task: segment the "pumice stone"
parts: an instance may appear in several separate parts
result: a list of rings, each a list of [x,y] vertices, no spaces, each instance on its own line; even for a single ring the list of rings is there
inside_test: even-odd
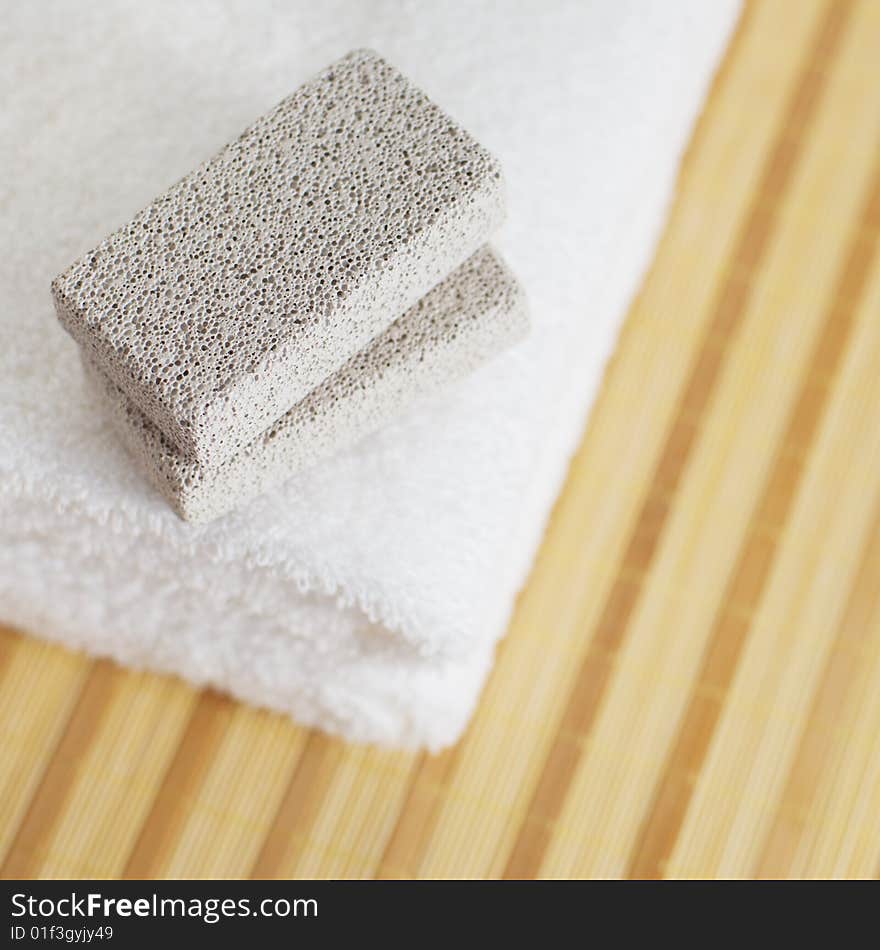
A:
[[[202,464],[217,465],[248,444],[379,334],[482,246],[503,219],[503,190],[498,162],[466,132],[396,70],[372,51],[355,51],[328,68],[258,120],[236,140],[176,184],[52,282],[58,319],[95,363],[180,453]]]
[[[96,365],[90,356],[83,353],[84,368],[106,403],[122,440],[146,469],[153,482],[181,516],[190,521],[208,521],[240,505],[315,462],[377,428],[403,406],[447,382],[467,374],[496,353],[524,337],[529,326],[524,295],[510,271],[491,249],[485,246],[382,333],[368,348],[356,355],[247,446],[220,465],[206,467],[183,456]]]

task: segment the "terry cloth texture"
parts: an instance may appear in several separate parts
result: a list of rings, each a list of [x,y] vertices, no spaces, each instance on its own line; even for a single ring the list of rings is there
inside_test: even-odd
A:
[[[2,54],[3,231],[0,235],[0,617],[34,634],[137,666],[174,672],[356,740],[441,747],[457,738],[475,704],[515,597],[526,575],[625,311],[642,277],[663,224],[679,161],[738,10],[735,2],[470,3],[331,2],[319,4],[211,3],[15,4],[7,13]],[[329,61],[364,45],[378,50],[468,128],[505,167],[509,222],[497,244],[529,295],[532,330],[528,340],[436,397],[412,407],[381,431],[209,526],[183,524],[144,480],[116,438],[84,379],[75,346],[57,326],[47,288],[53,276]]]

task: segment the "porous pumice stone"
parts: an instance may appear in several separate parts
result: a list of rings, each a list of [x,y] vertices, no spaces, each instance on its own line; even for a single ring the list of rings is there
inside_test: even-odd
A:
[[[172,187],[52,282],[52,290],[59,321],[105,372],[181,452],[203,463],[215,464],[234,454],[368,343],[486,242],[503,218],[503,185],[497,160],[401,74],[372,51],[359,50],[332,65],[252,125],[235,141]]]
[[[243,503],[373,430],[411,401],[467,373],[524,336],[528,329],[527,305],[520,286],[496,253],[486,246],[403,315],[362,352],[353,357],[248,446],[218,466],[205,466],[184,457],[148,420],[84,352],[84,368],[109,407],[117,431],[177,513],[187,520],[204,523]]]

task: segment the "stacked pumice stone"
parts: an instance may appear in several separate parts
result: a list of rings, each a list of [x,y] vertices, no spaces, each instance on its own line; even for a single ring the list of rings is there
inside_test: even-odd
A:
[[[376,427],[407,402],[471,370],[524,335],[528,324],[523,295],[511,273],[485,243],[504,217],[501,169],[488,153],[403,76],[372,51],[356,51],[330,67],[252,125],[240,138],[188,175],[52,282],[57,318],[79,344],[86,371],[106,400],[123,439],[179,514],[188,520],[209,521]]]

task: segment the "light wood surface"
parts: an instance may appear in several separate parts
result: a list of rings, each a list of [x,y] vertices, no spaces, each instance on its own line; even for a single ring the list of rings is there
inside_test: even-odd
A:
[[[302,877],[877,876],[880,872],[880,204],[880,6],[876,0],[759,0],[748,5],[682,169],[677,198],[656,261],[628,318],[594,412],[475,720],[459,746],[437,757],[349,746],[172,679],[133,673],[52,647],[14,631],[0,631],[0,868],[5,877]]]

